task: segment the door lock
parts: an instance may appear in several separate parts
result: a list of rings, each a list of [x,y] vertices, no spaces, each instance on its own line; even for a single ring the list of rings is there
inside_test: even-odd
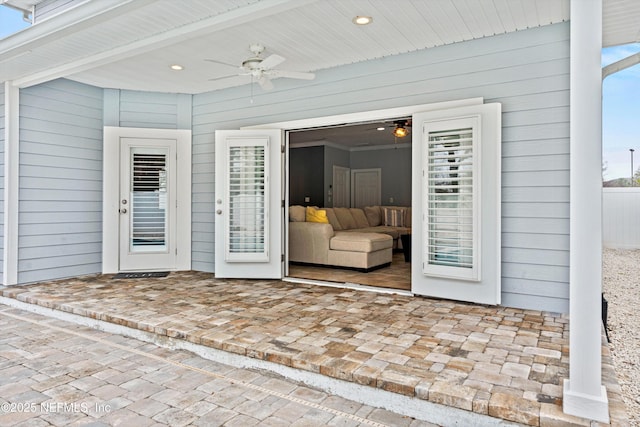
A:
[[[122,208],[118,211],[122,214],[123,214],[127,213],[127,209],[126,208]]]

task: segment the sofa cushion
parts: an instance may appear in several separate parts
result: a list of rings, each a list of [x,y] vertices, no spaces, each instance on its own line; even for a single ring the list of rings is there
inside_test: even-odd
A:
[[[289,207],[289,221],[292,222],[305,222],[306,218],[306,210],[304,206],[296,205],[294,205]]]
[[[382,224],[381,211],[379,206],[369,206],[364,208],[364,212],[368,222],[368,225],[372,227],[378,226]]]
[[[306,222],[325,223],[329,224],[326,211],[321,209],[318,209],[314,207],[306,207]]]
[[[350,211],[354,220],[355,220],[356,224],[356,228],[365,228],[369,227],[369,225],[363,209],[357,208],[351,208]]]
[[[388,226],[401,227],[405,226],[404,222],[405,216],[405,209],[401,208],[397,208],[383,207],[384,219],[384,225]]]
[[[398,239],[400,234],[406,233],[408,229],[405,228],[388,226],[381,225],[381,226],[362,228],[363,229],[344,230],[344,232],[354,233],[358,232],[367,233],[379,233],[386,234],[390,236],[394,239]]]
[[[393,241],[392,237],[386,234],[372,233],[348,232],[339,232],[330,241],[330,249],[333,250],[349,251],[354,252],[372,252],[393,247]]]
[[[339,231],[343,230],[343,228],[337,218],[333,209],[334,208],[325,208],[329,222],[332,226],[335,231]]]
[[[357,228],[356,222],[353,217],[349,208],[333,208],[333,209],[338,220],[341,225],[343,230],[345,230]]]

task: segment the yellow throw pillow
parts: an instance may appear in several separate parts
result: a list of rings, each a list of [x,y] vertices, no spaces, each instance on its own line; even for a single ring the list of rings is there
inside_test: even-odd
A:
[[[306,222],[329,223],[327,216],[326,210],[317,209],[313,207],[306,207]]]

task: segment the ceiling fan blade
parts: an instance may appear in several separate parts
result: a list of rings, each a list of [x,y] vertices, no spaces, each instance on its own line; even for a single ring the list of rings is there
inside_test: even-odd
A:
[[[224,62],[212,59],[205,59],[207,58],[203,59],[208,62],[216,63],[219,64],[227,66],[232,66],[230,67],[238,68],[238,65],[232,64],[231,64]]]
[[[269,78],[263,75],[257,80],[262,89],[266,91],[272,90],[274,86],[273,85]]]
[[[308,80],[312,80],[316,77],[314,73],[298,72],[294,71],[274,70],[270,70],[268,75],[275,77],[280,77],[298,79]]]
[[[264,70],[273,68],[280,64],[286,60],[285,58],[281,56],[276,54],[272,54],[266,58],[261,62],[260,63],[259,67]]]

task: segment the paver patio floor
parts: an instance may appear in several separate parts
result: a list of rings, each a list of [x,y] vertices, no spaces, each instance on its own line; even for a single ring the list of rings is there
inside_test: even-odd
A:
[[[528,425],[589,425],[588,421],[562,414],[562,382],[568,375],[568,316],[538,311],[460,303],[450,301],[265,280],[235,280],[216,279],[210,273],[180,272],[161,278],[115,280],[111,275],[90,276],[24,286],[0,288],[2,297],[116,324],[306,371],[488,416]],[[607,345],[603,340],[603,383],[607,387],[612,425],[626,425],[626,414]]]

